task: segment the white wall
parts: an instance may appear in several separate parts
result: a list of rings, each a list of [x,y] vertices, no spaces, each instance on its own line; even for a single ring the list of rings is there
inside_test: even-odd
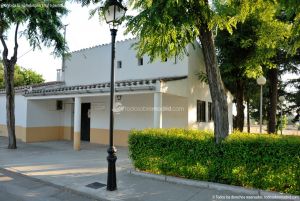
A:
[[[189,77],[188,81],[187,90],[189,95],[188,102],[188,127],[192,129],[208,129],[212,130],[213,128],[213,122],[204,122],[198,123],[197,120],[197,100],[206,101],[206,121],[207,119],[208,107],[207,109],[208,102],[211,102],[211,98],[210,94],[209,87],[206,83],[200,81],[197,74],[200,72],[206,72],[205,67],[204,59],[202,50],[198,44],[195,44],[195,50],[190,44],[188,49],[189,51],[189,70],[188,75]]]
[[[189,94],[187,90],[188,81],[187,77],[186,79],[177,80],[173,81],[163,82],[161,85],[161,91],[165,93],[174,95],[178,96],[187,97]]]
[[[136,53],[131,46],[136,40],[127,40],[125,41],[116,43],[116,62],[120,60],[122,61],[122,68],[120,69],[116,68],[115,74],[116,80],[141,79],[162,77],[179,76],[187,75],[188,69],[187,70],[188,61],[186,57],[182,60],[177,59],[177,63],[175,65],[175,59],[170,59],[166,62],[157,61],[150,64],[148,57],[144,56],[144,65],[138,67],[138,61],[136,55]],[[66,62],[65,79],[67,85],[90,84],[104,82],[109,82],[110,78],[111,45],[104,45],[92,48],[75,52],[72,55]]]
[[[107,96],[101,96],[99,97],[92,97],[82,98],[82,103],[91,103],[91,107],[90,126],[92,128],[103,128],[107,129],[109,125],[109,97]]]
[[[27,107],[27,101],[25,97],[21,95],[16,95],[15,98],[15,109],[16,125],[19,126],[26,127],[26,123]]]
[[[5,125],[6,125],[6,100],[5,96],[0,95],[0,124]]]
[[[74,104],[72,99],[64,99],[63,102],[63,113],[62,117],[63,119],[63,123],[62,121],[63,126],[68,127],[73,127],[74,125]]]
[[[154,113],[152,110],[154,102],[154,94],[140,94],[136,95],[122,95],[121,101],[116,102],[120,102],[122,107],[127,107],[124,110],[115,114],[115,129],[124,130],[136,129],[153,128],[153,123]],[[173,127],[186,128],[187,126],[187,98],[181,97],[171,95],[163,94],[162,102],[164,107],[179,107],[183,108],[183,111],[167,111],[163,112],[162,124],[164,128],[169,128]],[[91,128],[105,129],[109,129],[109,96],[105,97],[85,98],[84,97],[83,102],[91,102]]]
[[[27,102],[25,97],[19,94],[16,94],[15,97],[15,122],[16,126],[19,126],[26,127],[26,118],[27,106]],[[5,125],[6,125],[6,97],[1,95],[0,96],[0,124]]]
[[[28,104],[27,123],[27,127],[44,127],[59,126],[63,126],[64,111],[57,111],[56,108],[56,100],[28,100]]]
[[[165,94],[163,94],[162,99],[162,103],[163,107],[167,108],[167,110],[163,111],[162,114],[162,127],[165,128],[187,128],[188,124],[188,118],[187,120],[188,115],[188,111],[187,107],[188,99],[184,97],[177,96]],[[173,111],[168,111],[168,109],[173,109],[171,110]]]
[[[153,127],[153,111],[136,111],[139,110],[144,110],[153,106],[153,94],[139,94],[137,95],[122,95],[121,101],[117,101],[127,108],[127,110],[122,111],[115,114],[115,129],[125,130],[129,130],[134,128],[136,129],[140,129],[144,128]],[[91,128],[105,129],[109,129],[109,96],[104,97],[84,98],[82,102],[91,102]]]

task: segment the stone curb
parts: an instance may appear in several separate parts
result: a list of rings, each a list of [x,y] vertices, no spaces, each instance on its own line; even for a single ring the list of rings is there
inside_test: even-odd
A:
[[[144,172],[143,172],[136,170],[130,169],[127,173],[134,175],[157,180],[170,183],[185,185],[203,188],[205,188],[217,190],[225,190],[230,191],[236,193],[242,193],[250,195],[267,196],[292,196],[297,198],[295,199],[288,199],[291,200],[298,201],[300,200],[300,196],[296,195],[274,192],[263,190],[250,188],[246,188],[237,186],[230,185],[211,182],[194,180],[181,178],[170,176],[160,175]]]
[[[73,193],[74,194],[80,195],[80,196],[95,200],[96,201],[109,201],[109,200],[102,198],[97,197],[92,195],[88,193],[83,192],[72,189],[65,186],[56,184],[46,181],[36,178],[25,175],[13,169],[9,169],[3,168],[0,167],[0,170],[6,172],[13,174],[15,174],[21,177],[26,177],[26,178],[31,180],[37,182],[50,186],[61,189],[64,191]]]

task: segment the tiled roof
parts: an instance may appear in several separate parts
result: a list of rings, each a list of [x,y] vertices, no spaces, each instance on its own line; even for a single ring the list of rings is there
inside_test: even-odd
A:
[[[35,89],[33,90],[44,88],[48,88],[55,87],[59,86],[64,85],[64,82],[58,81],[54,81],[50,82],[47,82],[39,84],[27,85],[23,86],[15,87],[15,93],[25,92],[23,91],[27,90],[31,90]],[[0,94],[5,94],[5,89],[0,89]]]
[[[97,93],[102,93],[109,92],[110,90],[110,83],[108,82],[104,82],[106,83],[101,83],[85,85],[65,86],[65,85],[54,87],[49,88],[47,87],[38,89],[26,90],[24,94],[24,96],[30,97],[31,96],[44,96],[59,95],[74,94]],[[157,81],[166,81],[164,82],[171,81],[185,79],[188,77],[186,76],[178,76],[176,77],[167,77],[148,79],[131,80],[117,81],[115,84],[115,89],[117,92],[120,91],[127,91],[148,90],[155,90],[156,86],[155,85]]]

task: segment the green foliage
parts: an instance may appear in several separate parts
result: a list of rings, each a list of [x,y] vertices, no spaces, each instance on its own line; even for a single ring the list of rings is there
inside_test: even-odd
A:
[[[248,16],[243,23],[237,23],[236,28],[230,33],[226,30],[218,31],[215,39],[217,48],[221,74],[226,87],[231,91],[234,96],[242,91],[237,89],[236,85],[242,81],[245,88],[244,96],[250,103],[250,113],[251,118],[258,120],[259,116],[259,88],[254,78],[261,74],[268,74],[269,69],[278,68],[280,77],[285,72],[297,73],[297,66],[299,63],[299,56],[296,55],[292,56],[288,54],[290,46],[290,42],[293,36],[292,29],[294,22],[289,20],[289,14],[285,7],[277,2],[265,1],[257,10]],[[264,100],[263,114],[266,120],[268,107],[270,100],[269,91],[265,89],[275,84],[268,82],[264,87]],[[234,15],[234,8],[221,4],[216,7],[216,11],[224,15]]]
[[[262,66],[269,68],[272,68],[276,66],[274,62],[270,59],[277,56],[277,49],[282,49],[286,47],[288,41],[287,39],[290,35],[290,31],[291,27],[290,24],[279,21],[275,12],[278,5],[269,3],[267,9],[259,9],[253,14],[248,16],[246,20],[242,23],[238,23],[236,27],[231,34],[226,31],[219,31],[216,37],[216,43],[220,65],[222,70],[225,74],[224,78],[233,77],[233,79],[240,78],[255,78],[262,74]],[[235,71],[234,75],[231,74]]]
[[[199,34],[196,22],[200,20],[195,18],[197,14],[199,14],[198,18],[204,14],[205,12],[200,13],[200,10],[196,10],[192,8],[196,4],[198,8],[203,10],[207,6],[201,1],[192,1],[189,3],[185,3],[185,1],[145,1],[142,0],[138,1],[131,1],[134,8],[142,11],[137,16],[127,18],[129,19],[127,32],[129,32],[140,37],[139,43],[135,45],[140,56],[146,54],[150,56],[151,61],[157,58],[164,60],[169,57],[182,56],[182,53],[186,53],[186,48],[187,44],[193,43]]]
[[[91,4],[102,3],[105,1],[103,0],[72,0],[72,1],[79,3],[83,6],[87,6]]]
[[[286,128],[287,126],[288,120],[286,115],[283,115],[281,120],[281,116],[277,116],[276,132],[277,135],[278,133],[278,132]]]
[[[200,73],[197,73],[198,78],[200,81],[205,83],[208,84],[208,78],[206,73],[202,71],[198,72]]]
[[[295,194],[300,195],[300,138],[296,136],[263,135],[255,134],[235,133],[231,135],[219,145],[215,144],[212,132],[180,129],[147,129],[145,130],[132,130],[129,139],[129,146],[130,156],[135,167],[143,171],[151,172],[157,174],[164,174],[192,179],[209,181],[241,186]]]
[[[222,30],[226,30],[232,33],[238,23],[242,23],[251,15],[258,15],[265,20],[269,20],[270,16],[266,15],[263,15],[263,11],[268,11],[267,13],[275,12],[274,6],[271,6],[274,1],[254,0],[256,1],[246,0],[241,1],[237,0],[225,0],[221,1],[217,0],[210,4],[208,0],[199,0],[201,1],[192,0],[188,2],[183,0],[179,0],[175,1],[171,0],[158,1],[146,0],[130,0],[129,2],[134,9],[140,11],[137,16],[128,17],[127,31],[138,36],[140,40],[135,46],[139,51],[139,55],[148,54],[152,60],[159,58],[163,60],[168,57],[173,57],[186,53],[186,46],[191,43],[193,43],[199,37],[200,31],[202,26],[208,26],[211,30],[215,30],[216,27]],[[268,45],[270,42],[266,36],[264,39],[269,41]],[[260,43],[264,43],[263,37]],[[275,21],[274,23],[279,23]]]
[[[297,114],[295,116],[295,117],[293,120],[294,123],[299,122],[300,122],[300,78],[295,78],[297,79],[290,79],[287,83],[286,88],[292,88],[293,90],[288,91],[286,96],[288,100],[289,104],[289,106],[288,110],[292,111]],[[298,67],[299,69],[299,66]],[[299,76],[299,73],[298,74]]]
[[[59,32],[63,25],[61,21],[61,17],[67,13],[67,9],[64,7],[66,0],[13,0],[15,1],[7,0],[2,0],[0,3],[0,37],[3,33],[4,39],[6,31],[12,27],[17,24],[22,24],[26,26],[26,30],[22,31],[22,35],[26,37],[33,48],[40,48],[40,45],[43,44],[48,47],[54,47],[54,54],[58,56],[62,55],[66,47],[64,42],[63,35]]]
[[[293,24],[292,29],[292,36],[290,40],[289,52],[293,54],[297,53],[297,49],[298,51],[300,47],[300,6],[300,0],[279,0],[283,7],[286,12],[286,19],[290,21]]]
[[[16,87],[21,86],[36,84],[42,83],[45,81],[41,75],[32,70],[23,68],[17,65],[15,67],[15,74],[14,79],[15,85]],[[0,62],[0,89],[5,87],[4,74],[4,69],[2,64]]]

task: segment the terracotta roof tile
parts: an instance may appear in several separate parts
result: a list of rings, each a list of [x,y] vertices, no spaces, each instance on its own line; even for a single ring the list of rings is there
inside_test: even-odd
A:
[[[24,90],[24,96],[45,96],[58,95],[84,93],[98,93],[109,92],[110,85],[111,84],[107,82],[105,83],[100,83],[85,85],[68,86],[64,85],[57,85],[56,87],[32,88],[32,90]],[[145,90],[152,90],[156,89],[155,85],[157,81],[172,81],[185,79],[188,77],[186,76],[177,76],[175,77],[164,77],[147,79],[139,80],[141,79],[135,80],[128,80],[118,81],[115,83],[116,91],[121,90],[125,90],[131,91],[138,90],[142,87],[145,87]]]

